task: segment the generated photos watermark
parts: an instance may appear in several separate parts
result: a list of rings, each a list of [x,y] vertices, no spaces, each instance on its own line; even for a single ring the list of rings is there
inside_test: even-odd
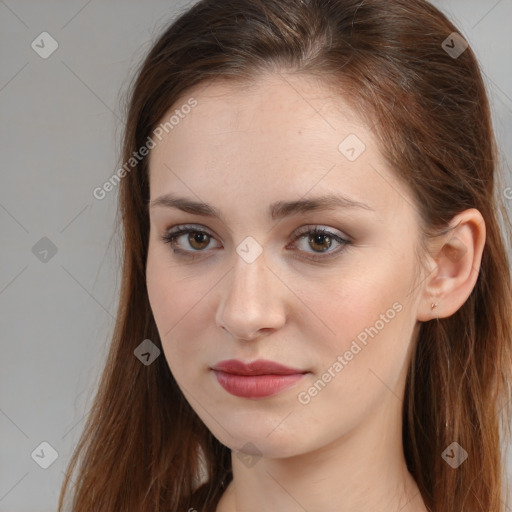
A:
[[[95,199],[100,200],[104,199],[108,193],[112,191],[129,172],[145,157],[149,154],[149,150],[153,149],[157,143],[154,138],[158,139],[158,141],[162,141],[164,133],[168,134],[171,131],[186,117],[197,104],[197,100],[191,96],[186,103],[182,105],[179,109],[175,109],[173,113],[168,120],[160,124],[153,130],[152,135],[147,137],[145,144],[141,146],[138,150],[133,152],[131,157],[100,187],[96,187],[93,191],[93,195]]]
[[[368,337],[373,338],[379,334],[390,321],[396,317],[397,313],[401,312],[403,308],[402,304],[397,301],[385,312],[379,315],[379,319],[375,321],[373,325],[364,329],[357,336],[352,342],[349,349],[345,351],[343,355],[338,355],[336,359],[314,384],[307,389],[298,393],[297,398],[298,402],[303,405],[307,405],[315,397],[353,360],[355,355],[359,354],[366,345],[367,347]]]

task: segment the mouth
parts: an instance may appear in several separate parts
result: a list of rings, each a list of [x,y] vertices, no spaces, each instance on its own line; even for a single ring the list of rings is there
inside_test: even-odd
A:
[[[255,361],[247,364],[237,360],[225,360],[211,367],[219,383],[226,391],[235,396],[246,398],[262,398],[275,395],[293,386],[305,376],[310,371],[288,367],[272,361],[262,360]]]

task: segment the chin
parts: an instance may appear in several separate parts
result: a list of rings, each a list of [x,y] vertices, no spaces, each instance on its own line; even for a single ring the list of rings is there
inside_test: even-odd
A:
[[[259,422],[256,417],[249,423],[242,424],[238,421],[225,421],[223,424],[224,429],[218,425],[207,425],[207,427],[217,439],[224,445],[235,452],[241,452],[255,457],[276,458],[285,458],[297,455],[301,452],[300,448],[301,444],[297,438],[296,433],[288,431],[281,431],[274,428],[280,421],[273,421],[273,427],[269,427],[269,422],[261,422],[261,413],[258,413],[260,420]]]

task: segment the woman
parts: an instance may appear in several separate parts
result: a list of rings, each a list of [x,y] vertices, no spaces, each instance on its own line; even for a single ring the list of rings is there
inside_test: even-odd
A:
[[[124,230],[123,280],[117,322],[104,375],[85,430],[71,462],[68,477],[81,460],[72,503],[72,511],[299,511],[504,512],[505,495],[499,431],[509,428],[512,332],[510,268],[504,243],[511,228],[501,201],[497,156],[487,97],[475,56],[455,27],[435,8],[424,0],[234,0],[230,2],[203,0],[176,19],[152,48],[139,71],[131,93],[124,140],[119,209]],[[58,503],[63,512],[67,477]]]

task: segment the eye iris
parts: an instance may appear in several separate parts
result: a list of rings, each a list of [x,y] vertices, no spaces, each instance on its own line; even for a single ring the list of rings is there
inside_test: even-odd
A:
[[[314,234],[309,237],[309,241],[311,244],[320,245],[320,252],[324,252],[330,248],[332,242],[330,237],[328,235],[322,234]],[[328,246],[322,245],[322,241],[323,242],[325,243],[326,239],[328,242]]]
[[[188,238],[190,245],[196,249],[202,249],[207,246],[209,241],[209,237],[206,233],[198,232],[190,232]],[[196,243],[200,244],[200,247],[198,247],[194,245]]]

